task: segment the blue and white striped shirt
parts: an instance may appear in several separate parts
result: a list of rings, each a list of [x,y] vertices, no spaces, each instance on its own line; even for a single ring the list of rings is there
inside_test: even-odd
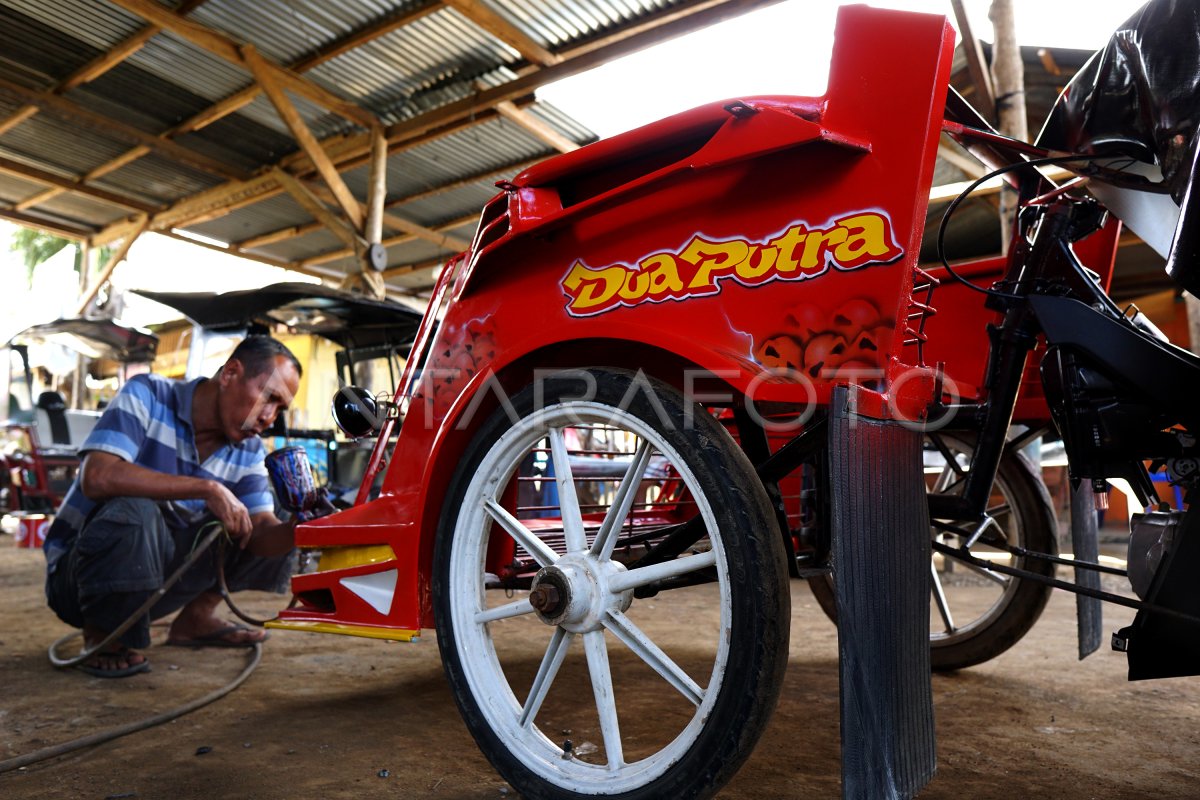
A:
[[[150,373],[131,378],[114,398],[80,449],[81,454],[92,451],[110,453],[128,462],[166,474],[203,478],[220,481],[244,504],[251,515],[275,509],[264,463],[264,450],[260,438],[252,437],[239,444],[223,444],[201,464],[199,460],[192,421],[192,402],[196,388],[205,378],[183,383]],[[44,550],[50,570],[67,549],[96,503],[84,495],[77,476],[67,493],[46,538]],[[205,512],[204,500],[175,500],[172,504],[195,516]]]

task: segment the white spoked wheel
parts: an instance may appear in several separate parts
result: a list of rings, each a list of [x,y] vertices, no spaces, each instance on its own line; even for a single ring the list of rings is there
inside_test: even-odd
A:
[[[699,797],[725,783],[752,748],[773,707],[787,654],[788,596],[782,544],[761,485],[726,433],[704,412],[685,413],[682,399],[672,388],[618,371],[590,370],[594,396],[578,400],[581,384],[592,384],[577,371],[522,393],[481,430],[461,468],[435,554],[435,595],[439,640],[448,677],[468,726],[493,764],[525,797]],[[691,532],[685,549],[660,559],[646,559],[648,549],[680,529]],[[686,638],[673,629],[687,624]]]

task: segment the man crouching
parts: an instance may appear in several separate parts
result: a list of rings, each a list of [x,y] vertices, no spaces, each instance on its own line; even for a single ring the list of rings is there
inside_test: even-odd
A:
[[[227,548],[224,569],[229,591],[249,589],[284,592],[292,572],[293,522],[282,522],[274,515],[260,434],[287,408],[298,388],[302,368],[293,353],[268,336],[251,336],[240,343],[215,378],[180,382],[149,374],[131,378],[110,404],[79,451],[85,458],[45,540],[48,604],[64,622],[83,630],[85,649],[96,646],[148,600],[189,556],[201,526],[214,518],[221,523],[236,546]],[[218,603],[216,549],[200,559],[120,639],[78,667],[100,677],[122,677],[149,669],[149,661],[135,649],[150,646],[150,621],[180,611],[169,628],[168,645],[248,647],[266,638],[265,632],[229,624],[215,614]]]

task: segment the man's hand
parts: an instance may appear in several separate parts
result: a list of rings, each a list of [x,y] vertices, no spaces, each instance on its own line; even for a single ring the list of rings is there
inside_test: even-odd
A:
[[[224,485],[212,480],[209,495],[205,497],[207,507],[224,526],[229,536],[242,550],[250,543],[253,528],[250,516],[244,504]]]

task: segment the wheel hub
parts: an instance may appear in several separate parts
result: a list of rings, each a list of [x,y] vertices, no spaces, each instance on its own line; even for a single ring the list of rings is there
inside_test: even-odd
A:
[[[604,616],[611,610],[624,612],[632,604],[633,590],[614,592],[608,586],[611,577],[625,571],[625,567],[617,561],[602,562],[588,554],[572,554],[564,557],[554,564],[539,571],[532,582],[529,601],[539,618],[546,624],[560,626],[571,632],[582,633],[601,629]]]

